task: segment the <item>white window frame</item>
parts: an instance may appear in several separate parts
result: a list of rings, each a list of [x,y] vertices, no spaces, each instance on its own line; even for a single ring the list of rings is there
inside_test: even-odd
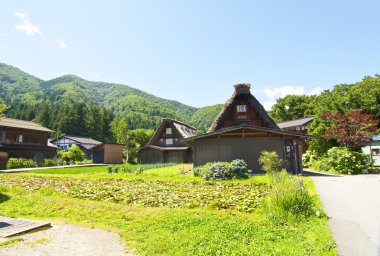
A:
[[[16,142],[21,143],[23,142],[23,135],[17,135],[16,138]]]
[[[167,129],[166,127],[166,133],[167,135],[171,135],[172,133],[172,128],[168,127]]]
[[[240,113],[246,113],[247,111],[247,106],[245,105],[237,105],[237,112]]]
[[[165,144],[168,145],[173,145],[173,138],[166,138],[165,140]]]

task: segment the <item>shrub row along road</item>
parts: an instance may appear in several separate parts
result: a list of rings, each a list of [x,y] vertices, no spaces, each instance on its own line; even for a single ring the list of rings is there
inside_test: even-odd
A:
[[[338,176],[317,175],[306,171],[306,175],[311,176],[315,183],[317,191],[321,199],[326,212],[329,217],[329,224],[340,255],[347,256],[355,255],[380,256],[380,175],[369,175],[347,176],[342,177]]]

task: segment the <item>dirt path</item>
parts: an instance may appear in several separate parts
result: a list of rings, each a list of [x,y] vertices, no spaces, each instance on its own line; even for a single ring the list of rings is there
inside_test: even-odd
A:
[[[86,227],[71,225],[64,225],[62,226],[54,226],[51,228],[11,238],[9,238],[16,242],[8,247],[0,247],[0,255],[4,256],[67,256],[133,256],[136,254],[130,253],[126,253],[118,235],[98,228],[92,229]]]
[[[336,241],[339,254],[345,256],[380,256],[380,175],[367,175],[347,176],[341,177],[339,176],[313,175],[309,173],[315,183],[318,194],[319,194],[326,212],[329,217],[329,224],[335,241]]]

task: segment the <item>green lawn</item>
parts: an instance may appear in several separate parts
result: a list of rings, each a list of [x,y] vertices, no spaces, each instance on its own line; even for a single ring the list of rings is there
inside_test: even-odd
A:
[[[194,177],[189,171],[192,165],[178,165],[164,168],[148,170],[139,175],[122,173],[112,174],[99,170],[90,171],[93,167],[87,167],[88,171],[64,173],[59,175],[34,173],[16,174],[0,174],[0,215],[14,217],[59,221],[82,224],[92,227],[98,227],[120,233],[128,248],[133,248],[142,255],[337,255],[325,217],[316,216],[285,219],[272,217],[262,206],[267,194],[277,185],[265,176],[251,178],[244,181],[208,182]],[[308,185],[311,193],[316,195],[311,179],[303,179]],[[316,206],[321,207],[318,200]]]

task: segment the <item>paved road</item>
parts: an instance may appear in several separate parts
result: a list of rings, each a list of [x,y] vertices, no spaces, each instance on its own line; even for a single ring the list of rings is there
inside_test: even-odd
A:
[[[337,176],[315,175],[308,173],[314,181],[317,191],[319,194],[326,212],[329,217],[329,224],[340,255],[347,256],[380,256],[380,175]]]

